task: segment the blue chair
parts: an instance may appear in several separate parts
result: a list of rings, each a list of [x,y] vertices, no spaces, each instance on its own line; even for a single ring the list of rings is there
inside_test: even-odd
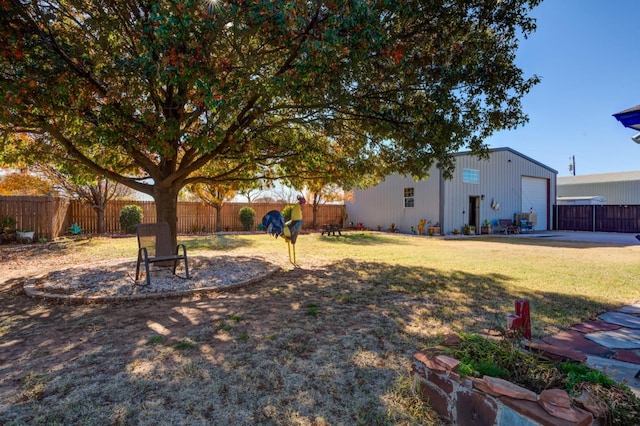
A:
[[[527,231],[533,231],[533,222],[529,221],[524,217],[521,217],[520,220],[520,231],[521,233]]]

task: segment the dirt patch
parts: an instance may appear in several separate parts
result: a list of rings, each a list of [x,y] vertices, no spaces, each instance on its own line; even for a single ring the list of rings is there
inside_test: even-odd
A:
[[[361,265],[352,262],[330,263],[308,255],[302,268],[287,268],[254,285],[220,293],[195,294],[187,297],[151,299],[105,304],[72,304],[28,298],[20,288],[26,279],[41,273],[55,274],[73,265],[96,263],[91,259],[78,259],[76,255],[39,256],[37,265],[24,260],[27,256],[2,249],[3,273],[0,284],[3,307],[0,314],[0,423],[9,424],[302,424],[434,424],[426,407],[413,397],[408,380],[411,354],[428,339],[439,337],[444,328],[420,325],[420,310],[431,303],[406,292],[388,291],[378,280],[363,280],[359,270],[375,275],[372,265]],[[238,250],[232,256],[251,257],[251,253]]]

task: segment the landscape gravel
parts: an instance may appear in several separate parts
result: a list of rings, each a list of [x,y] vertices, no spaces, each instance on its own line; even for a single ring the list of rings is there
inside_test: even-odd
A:
[[[165,296],[176,294],[180,295],[191,292],[219,290],[251,283],[266,277],[279,270],[278,266],[266,260],[254,257],[232,256],[194,256],[189,258],[190,279],[184,279],[185,273],[183,266],[179,264],[175,275],[172,274],[171,267],[152,265],[150,271],[151,285],[139,285],[146,284],[144,273],[137,284],[135,280],[136,262],[129,259],[116,261],[102,262],[46,272],[32,278],[24,284],[28,295],[44,297],[58,297],[62,295],[72,298],[110,299],[119,298]],[[141,265],[143,272],[145,265]]]

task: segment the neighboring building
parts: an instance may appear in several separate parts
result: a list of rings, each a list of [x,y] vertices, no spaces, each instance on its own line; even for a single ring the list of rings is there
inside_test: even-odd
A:
[[[585,175],[562,177],[557,177],[557,193],[558,197],[591,197],[596,196],[603,197],[606,201],[606,205],[640,205],[640,171],[631,171],[627,172],[621,172]]]
[[[456,230],[461,231],[465,224],[476,226],[478,234],[485,219],[495,226],[499,219],[514,219],[517,213],[533,213],[534,229],[541,230],[551,229],[552,206],[556,198],[556,171],[510,148],[490,149],[488,160],[481,160],[469,153],[455,153],[456,168],[452,180],[444,180],[440,171],[434,167],[430,170],[430,178],[416,182],[413,178],[396,175],[389,176],[375,187],[354,191],[353,202],[347,203],[348,222],[355,224],[362,223],[366,228],[388,230],[393,223],[400,232],[409,233],[412,226],[416,230],[421,219],[427,219],[429,226],[440,226],[441,233],[448,234]]]
[[[557,205],[602,205],[606,204],[606,200],[604,197],[596,196],[556,196]]]

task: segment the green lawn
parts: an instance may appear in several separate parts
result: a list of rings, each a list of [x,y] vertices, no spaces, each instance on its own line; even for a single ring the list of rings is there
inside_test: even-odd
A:
[[[478,322],[477,317],[502,321],[505,314],[512,312],[514,301],[519,298],[530,299],[534,333],[539,337],[610,309],[640,301],[640,246],[612,247],[610,245],[530,239],[478,238],[447,240],[436,238],[374,233],[347,233],[341,237],[322,237],[316,234],[301,236],[297,244],[298,261],[304,269],[305,257],[324,258],[339,265],[352,265],[364,280],[383,284],[390,289],[425,295],[445,303],[440,318],[460,328],[468,329]],[[276,241],[264,235],[183,238],[191,251],[221,250],[225,251],[245,247],[281,260],[286,258],[286,244],[280,239]]]

